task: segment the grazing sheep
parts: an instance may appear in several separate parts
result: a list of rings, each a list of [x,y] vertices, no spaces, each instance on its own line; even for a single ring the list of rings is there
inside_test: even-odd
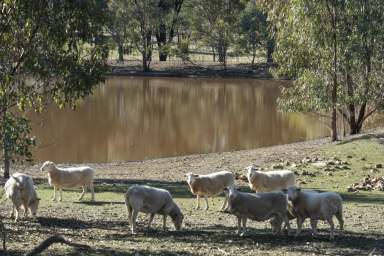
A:
[[[16,222],[19,218],[19,213],[21,204],[24,209],[24,213],[26,218],[28,215],[28,210],[30,211],[33,217],[36,217],[36,214],[40,200],[37,195],[34,185],[32,177],[21,173],[15,173],[9,178],[5,184],[4,188],[6,197],[12,201],[13,205],[11,214],[11,218],[15,217]],[[16,210],[16,217],[15,214],[15,208]]]
[[[271,228],[272,226],[272,231],[275,233],[279,233],[287,228],[287,227],[285,224],[282,228],[283,220],[277,216],[270,220]],[[288,207],[287,216],[289,220],[295,219],[296,217],[296,213],[294,212],[293,205],[288,200]]]
[[[287,197],[284,193],[280,192],[269,192],[247,193],[237,191],[234,187],[230,187],[227,192],[229,199],[228,203],[229,205],[229,213],[234,214],[238,219],[238,234],[244,235],[246,231],[246,223],[248,219],[259,221],[263,221],[268,220],[274,218],[278,218],[282,219],[287,227],[288,231],[290,231],[290,227],[289,222],[287,215],[287,203],[288,205]],[[241,232],[241,223],[242,225],[243,232]],[[280,231],[274,231],[275,234],[279,232]]]
[[[226,187],[230,187],[234,185],[235,181],[235,176],[232,172],[226,171],[221,171],[205,175],[201,175],[190,173],[186,174],[187,178],[187,182],[193,195],[196,195],[197,202],[196,209],[200,209],[200,197],[204,197],[206,204],[206,211],[209,207],[207,197],[214,196],[223,192]],[[228,199],[225,195],[225,199],[221,210],[225,209],[227,204]]]
[[[289,170],[277,170],[265,172],[257,170],[255,166],[250,166],[246,168],[247,172],[247,176],[250,188],[257,192],[266,192],[275,191],[283,189],[286,189],[291,186],[295,186],[295,176],[293,172]]]
[[[92,195],[92,201],[94,201],[94,192],[93,181],[95,172],[92,168],[85,166],[80,167],[62,168],[57,167],[53,162],[47,161],[41,166],[41,171],[44,171],[48,173],[48,180],[50,185],[54,187],[54,192],[52,200],[55,201],[56,199],[56,189],[58,189],[60,193],[59,197],[59,201],[62,201],[62,188],[67,188],[82,187],[83,190],[79,200],[82,200],[88,186],[90,188]]]
[[[176,230],[180,230],[182,225],[183,219],[184,217],[178,205],[174,201],[169,191],[148,186],[142,185],[132,185],[128,190],[125,195],[125,201],[128,212],[129,217],[129,221],[131,225],[131,233],[135,235],[136,229],[136,222],[137,216],[139,212],[149,213],[150,215],[148,225],[149,229],[156,213],[163,215],[163,229],[166,230],[166,220],[167,216],[170,216],[174,225]]]
[[[316,230],[318,220],[324,220],[328,222],[330,226],[330,238],[333,239],[334,237],[334,229],[333,216],[335,215],[338,220],[340,226],[340,230],[343,230],[343,224],[344,224],[342,212],[342,199],[339,194],[332,192],[321,192],[321,193],[314,191],[303,191],[299,188],[294,186],[289,188],[288,189],[288,199],[292,202],[297,218],[297,224],[298,228],[296,234],[296,236],[300,234],[303,222],[306,218],[310,218],[312,231],[313,235],[317,235],[317,228]]]

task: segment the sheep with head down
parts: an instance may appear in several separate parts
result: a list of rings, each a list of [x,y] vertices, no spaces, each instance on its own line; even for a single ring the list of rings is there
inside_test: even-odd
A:
[[[21,173],[15,173],[8,179],[4,186],[6,197],[12,201],[13,205],[11,214],[11,218],[15,217],[15,221],[19,220],[20,211],[20,207],[23,206],[25,217],[29,216],[28,215],[28,211],[30,211],[32,216],[36,218],[36,215],[40,199],[38,197],[34,185],[32,177],[28,175]]]
[[[131,233],[134,234],[136,233],[136,220],[139,212],[149,213],[150,215],[148,225],[149,229],[156,213],[163,215],[163,229],[166,230],[166,222],[167,216],[170,216],[176,230],[180,230],[181,228],[184,216],[181,211],[178,205],[174,201],[170,193],[166,190],[143,185],[132,185],[127,191],[125,195],[125,202],[127,209],[129,217],[128,218],[131,225]]]
[[[200,209],[200,197],[204,197],[206,204],[206,210],[208,210],[209,206],[207,197],[211,197],[219,194],[223,192],[226,187],[230,187],[234,185],[235,181],[235,176],[232,172],[226,171],[222,171],[204,175],[200,175],[192,173],[186,174],[188,184],[192,193],[192,194],[196,195],[197,202],[196,209]],[[227,205],[228,199],[226,195],[225,199],[221,209],[225,209]]]
[[[92,196],[91,200],[94,201],[94,188],[93,183],[95,172],[91,167],[85,166],[65,168],[61,168],[57,167],[54,163],[50,161],[45,161],[40,170],[46,173],[47,171],[49,184],[54,187],[54,192],[52,200],[55,201],[56,199],[56,190],[59,190],[59,201],[63,200],[62,199],[62,188],[69,188],[82,187],[82,193],[79,199],[81,201],[85,193],[88,186],[91,191]]]

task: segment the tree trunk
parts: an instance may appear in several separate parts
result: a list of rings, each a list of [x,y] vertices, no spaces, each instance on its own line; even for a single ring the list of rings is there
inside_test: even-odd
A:
[[[271,38],[269,41],[268,39],[267,46],[267,63],[273,63],[273,58],[274,46],[274,42]]]
[[[159,51],[159,60],[162,61],[166,61],[167,59],[167,54],[169,54],[165,51],[164,50],[165,45],[166,47],[167,41],[167,32],[166,25],[164,24],[160,24],[158,28],[158,30],[156,34],[156,38]]]
[[[216,56],[215,49],[216,48],[212,47],[213,61],[214,63],[216,60]]]
[[[118,43],[118,61],[120,62],[124,62],[124,49],[122,44],[120,43]]]
[[[10,165],[9,146],[9,141],[7,132],[6,127],[6,121],[7,123],[6,117],[7,111],[5,110],[3,110],[3,121],[2,119],[3,125],[2,137],[3,143],[3,158],[4,174],[4,178],[7,179],[10,177]]]

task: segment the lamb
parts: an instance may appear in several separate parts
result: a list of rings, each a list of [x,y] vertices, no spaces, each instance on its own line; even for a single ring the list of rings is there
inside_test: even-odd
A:
[[[59,197],[59,201],[62,201],[62,188],[82,187],[82,193],[79,200],[82,200],[88,186],[90,188],[92,196],[91,201],[94,201],[94,190],[93,181],[95,172],[92,168],[85,166],[80,167],[62,168],[57,167],[54,163],[50,161],[46,161],[42,166],[40,170],[48,173],[48,180],[50,185],[54,187],[54,192],[52,200],[55,201],[56,199],[56,190],[58,189],[60,193]]]
[[[190,188],[192,194],[196,195],[197,202],[196,209],[200,209],[200,197],[204,197],[206,204],[206,210],[208,210],[209,206],[207,197],[214,196],[223,192],[226,187],[234,186],[235,181],[235,176],[232,172],[226,171],[221,171],[205,175],[201,175],[190,173],[186,174],[187,178],[187,182]],[[225,209],[227,205],[228,197],[226,196],[223,204],[221,210]]]
[[[247,176],[250,188],[257,192],[266,192],[275,191],[283,189],[286,189],[291,186],[295,186],[295,176],[293,172],[289,170],[278,170],[265,172],[257,170],[255,166],[250,166],[246,168],[247,172]]]
[[[30,211],[32,216],[36,218],[36,215],[40,199],[37,195],[34,185],[32,177],[22,173],[15,173],[9,178],[5,184],[4,188],[6,197],[12,201],[13,205],[11,213],[11,218],[15,217],[15,221],[18,221],[20,213],[20,206],[22,205],[24,209],[24,214],[26,218],[28,215],[28,210]],[[16,211],[16,217],[15,214],[15,209]]]
[[[184,216],[181,211],[178,205],[174,201],[169,191],[148,186],[142,185],[132,185],[128,190],[125,195],[125,202],[127,209],[129,217],[128,218],[131,225],[131,233],[134,234],[136,233],[136,222],[137,216],[139,212],[149,213],[150,215],[148,225],[149,229],[156,213],[163,215],[163,229],[166,230],[166,220],[167,216],[170,216],[174,225],[176,230],[180,230],[181,228]]]
[[[343,230],[343,223],[344,225],[342,210],[342,199],[340,195],[336,193],[332,192],[321,192],[321,193],[314,191],[303,191],[299,188],[295,186],[288,188],[288,199],[292,202],[297,218],[297,224],[298,228],[296,234],[297,237],[300,234],[303,222],[306,218],[310,218],[312,231],[313,236],[317,234],[317,224],[318,220],[325,220],[329,223],[330,227],[330,239],[334,239],[334,230],[333,215],[337,218],[340,226],[340,230]]]
[[[246,223],[248,219],[259,221],[263,221],[268,220],[274,218],[279,218],[283,220],[289,232],[290,228],[289,221],[287,215],[287,203],[288,205],[287,197],[284,193],[276,191],[274,192],[268,192],[246,193],[237,191],[234,187],[229,187],[227,191],[229,199],[229,213],[233,214],[237,216],[238,222],[238,232],[241,236],[245,234],[246,230]],[[275,234],[280,231],[274,231]]]

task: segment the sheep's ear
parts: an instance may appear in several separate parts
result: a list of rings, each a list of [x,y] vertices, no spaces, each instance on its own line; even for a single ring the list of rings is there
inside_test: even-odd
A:
[[[288,191],[288,189],[282,189],[283,194],[284,193],[287,193]]]
[[[224,191],[229,191],[228,187],[226,187],[225,186]]]
[[[297,191],[300,192],[301,190],[301,188],[297,188]]]

